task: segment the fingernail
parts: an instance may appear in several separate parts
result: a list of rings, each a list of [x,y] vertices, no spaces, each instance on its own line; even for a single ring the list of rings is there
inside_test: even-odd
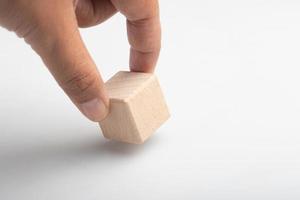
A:
[[[108,109],[104,102],[98,99],[93,99],[93,100],[80,104],[80,108],[84,115],[91,120],[97,122],[99,122],[105,118],[108,113]]]

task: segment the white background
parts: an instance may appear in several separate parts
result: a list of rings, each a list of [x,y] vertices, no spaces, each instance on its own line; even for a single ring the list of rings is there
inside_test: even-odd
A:
[[[145,144],[137,146],[108,141],[103,138],[98,126],[85,119],[75,108],[57,85],[41,61],[24,42],[5,30],[0,28],[0,200],[24,200],[109,199],[166,199],[245,200],[249,199],[295,200],[300,198],[300,49],[300,2],[296,0],[259,0],[243,1],[239,0],[167,1],[161,0],[161,13],[163,28],[163,48],[157,72],[173,117]],[[124,19],[121,15],[117,15],[99,27],[82,30],[84,39],[105,80],[119,70],[126,69],[128,53]]]

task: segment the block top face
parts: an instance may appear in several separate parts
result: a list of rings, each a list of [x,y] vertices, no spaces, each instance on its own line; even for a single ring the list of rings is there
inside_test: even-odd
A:
[[[134,97],[137,93],[145,87],[147,86],[148,82],[154,79],[156,75],[149,73],[136,73],[132,72],[120,71],[111,78],[105,83],[106,88],[109,93],[109,98],[114,101],[126,102],[130,100],[130,98]]]

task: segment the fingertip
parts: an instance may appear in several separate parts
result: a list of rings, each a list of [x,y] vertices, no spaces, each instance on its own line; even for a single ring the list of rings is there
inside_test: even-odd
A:
[[[89,119],[92,121],[97,122],[99,122],[103,120],[108,114],[109,110],[107,105],[101,99],[97,98],[86,102],[79,104],[79,108],[84,115]]]
[[[155,69],[159,55],[159,50],[152,52],[146,52],[148,53],[138,51],[131,48],[130,53],[130,70],[132,71],[139,72],[152,73],[156,70]]]

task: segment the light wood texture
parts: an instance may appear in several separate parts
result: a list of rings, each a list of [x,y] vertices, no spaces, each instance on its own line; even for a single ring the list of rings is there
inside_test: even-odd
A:
[[[138,144],[142,143],[147,139],[168,119],[170,115],[157,79],[155,75],[147,73],[125,72],[121,71],[116,74],[109,80],[105,84],[109,94],[110,102],[110,112],[104,120],[99,123],[103,133],[106,138],[125,142]]]

